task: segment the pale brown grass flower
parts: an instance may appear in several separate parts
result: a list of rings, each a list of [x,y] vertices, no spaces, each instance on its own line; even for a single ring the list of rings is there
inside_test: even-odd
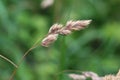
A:
[[[62,35],[68,35],[72,33],[72,31],[75,31],[83,29],[88,25],[90,24],[91,20],[79,20],[77,21],[68,21],[64,27],[62,27],[64,26],[60,24],[56,24],[52,25],[52,26],[49,30],[47,36],[43,39],[41,44],[43,45],[41,46],[47,47],[52,43],[57,40],[57,38],[59,34]]]

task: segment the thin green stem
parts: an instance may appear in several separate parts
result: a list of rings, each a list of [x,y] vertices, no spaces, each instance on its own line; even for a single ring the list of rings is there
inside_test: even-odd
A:
[[[15,75],[17,70],[20,66],[26,55],[32,50],[36,48],[39,44],[38,43],[41,39],[40,37],[33,45],[33,46],[26,51],[20,60],[18,66],[19,67],[15,69],[14,70],[12,74],[9,79],[9,80],[13,80],[13,79]]]
[[[4,59],[10,63],[16,68],[18,68],[18,67],[14,62],[2,55],[0,55],[0,57]]]

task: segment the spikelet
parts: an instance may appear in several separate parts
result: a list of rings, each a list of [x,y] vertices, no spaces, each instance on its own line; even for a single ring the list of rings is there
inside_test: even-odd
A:
[[[84,75],[72,74],[67,75],[74,80],[86,80],[86,77]]]
[[[82,20],[80,21],[68,21],[66,25],[66,29],[68,30],[72,30],[70,31],[74,30],[77,31],[75,30],[80,30],[85,28],[86,26],[90,24],[91,20]]]
[[[51,34],[49,35],[43,39],[41,45],[45,47],[47,47],[55,41],[57,40],[58,34]]]
[[[82,72],[83,76],[84,74],[88,79],[89,77],[93,80],[101,80],[103,79],[96,74],[97,73],[91,72]]]
[[[64,35],[68,35],[72,33],[72,31],[64,29],[63,27],[60,31],[59,29],[59,34]]]
[[[48,34],[58,34],[58,31],[64,26],[60,24],[55,24],[49,29]]]
[[[91,78],[93,80],[103,80],[101,76],[100,78],[96,73],[92,72],[82,72],[82,74],[81,75],[77,74],[69,74],[68,76],[74,80],[88,80],[86,79]]]

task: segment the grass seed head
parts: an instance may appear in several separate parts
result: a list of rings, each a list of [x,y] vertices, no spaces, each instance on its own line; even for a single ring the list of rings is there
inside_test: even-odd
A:
[[[56,41],[59,34],[62,35],[68,35],[72,33],[72,31],[80,30],[83,29],[90,24],[91,20],[80,20],[76,21],[68,21],[64,27],[62,27],[64,26],[60,24],[56,24],[52,25],[48,32],[47,36],[43,39],[41,44],[43,45],[41,46],[47,47],[52,43]]]

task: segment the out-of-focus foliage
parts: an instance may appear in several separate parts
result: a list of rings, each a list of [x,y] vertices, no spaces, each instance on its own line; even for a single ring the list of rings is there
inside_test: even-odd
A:
[[[57,79],[57,77],[61,80],[69,80],[66,72],[62,72],[61,74],[57,75],[59,73],[64,70],[71,70],[88,71],[92,71],[97,73],[100,75],[104,75],[109,73],[113,73],[117,72],[120,67],[120,11],[120,0],[55,0],[54,4],[52,6],[45,9],[42,9],[40,5],[41,4],[41,0],[0,0],[0,53],[10,59],[17,64],[24,53],[26,51],[40,38],[44,38],[47,33],[48,30],[51,25],[57,22],[62,23],[66,23],[66,21],[70,20],[91,19],[93,20],[89,27],[90,28],[88,28],[84,30],[75,32],[71,35],[64,37],[66,36],[60,36],[56,42],[50,47],[49,48],[45,48],[40,45],[29,53],[24,60],[22,65],[19,68],[16,75],[15,76],[15,80],[53,80]],[[0,59],[0,80],[7,80],[10,76],[11,75],[14,68],[13,66],[1,58]],[[63,74],[65,75],[60,75]]]

